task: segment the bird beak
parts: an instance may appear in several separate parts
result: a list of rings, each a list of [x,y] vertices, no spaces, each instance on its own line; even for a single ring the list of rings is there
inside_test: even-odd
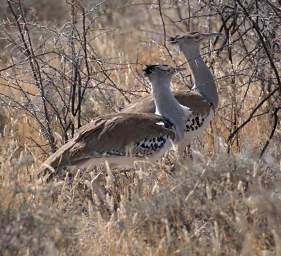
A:
[[[181,67],[175,67],[175,72],[177,73],[181,71],[183,71],[187,68]]]
[[[179,36],[177,35],[174,37],[170,37],[166,40],[171,44],[177,44]]]
[[[202,36],[206,38],[214,37],[222,35],[222,33],[218,32],[214,32],[210,33],[202,33]]]
[[[176,39],[173,37],[171,37],[166,40],[171,44],[176,44]]]

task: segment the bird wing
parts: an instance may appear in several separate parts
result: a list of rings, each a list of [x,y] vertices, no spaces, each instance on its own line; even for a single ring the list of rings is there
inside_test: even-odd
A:
[[[70,150],[71,158],[74,159],[82,157],[85,155],[97,154],[104,154],[112,151],[113,149],[121,154],[125,152],[127,147],[142,140],[147,137],[156,137],[160,135],[167,135],[173,139],[174,137],[174,130],[170,128],[165,128],[170,126],[167,120],[159,116],[151,114],[120,113],[103,117],[103,122],[99,121],[97,127],[94,122],[94,127],[89,126],[83,130],[83,134],[81,134],[76,138],[74,147]],[[161,122],[164,126],[160,124]]]
[[[73,165],[79,161],[97,157],[101,157],[105,154],[114,151],[122,153],[126,152],[127,147],[144,139],[144,138],[155,137],[162,135],[166,135],[172,139],[175,139],[175,131],[169,122],[160,116],[152,114],[134,113],[119,113],[117,114],[106,115],[96,119],[80,128],[73,139],[72,139],[60,148],[45,161],[39,170],[39,174],[45,172],[48,167],[55,168],[62,166]]]
[[[189,108],[189,110],[191,110],[194,115],[200,115],[205,116],[209,113],[210,109],[210,105],[203,96],[195,92],[177,91],[174,94],[179,103],[184,106]],[[155,105],[153,99],[153,97],[149,95],[140,99],[134,103],[129,105],[122,110],[122,112],[127,113],[155,113]]]
[[[133,103],[130,104],[123,109],[122,110],[121,112],[126,113],[155,113],[155,106],[153,98],[151,95],[148,95],[137,100]]]

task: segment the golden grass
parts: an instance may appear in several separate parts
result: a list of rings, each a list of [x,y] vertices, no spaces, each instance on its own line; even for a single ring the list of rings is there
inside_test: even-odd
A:
[[[87,190],[86,174],[76,176],[70,184],[68,179],[47,184],[39,184],[36,178],[36,169],[32,164],[34,159],[28,150],[16,148],[16,143],[11,141],[11,145],[1,155],[0,219],[1,217],[0,233],[1,255],[47,254],[70,255],[206,255],[278,255],[280,251],[280,212],[281,208],[280,185],[280,164],[271,158],[266,164],[246,153],[226,155],[224,146],[220,145],[219,151],[210,158],[198,151],[194,151],[194,161],[184,161],[176,165],[172,171],[168,164],[144,170],[133,170],[126,174],[108,172],[103,181],[108,192],[102,205],[94,192],[97,184],[93,183],[93,192]],[[108,211],[113,214],[108,216]]]

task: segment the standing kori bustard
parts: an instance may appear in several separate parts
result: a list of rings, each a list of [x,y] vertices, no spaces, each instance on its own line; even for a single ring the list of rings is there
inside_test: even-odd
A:
[[[162,157],[165,152],[171,147],[173,142],[177,143],[182,140],[185,122],[183,120],[184,113],[182,113],[182,108],[174,98],[169,89],[171,77],[175,74],[177,70],[171,67],[165,66],[148,66],[144,71],[145,76],[149,78],[152,83],[153,90],[153,98],[159,109],[159,113],[164,113],[163,109],[163,105],[169,105],[169,111],[162,116],[154,114],[136,113],[121,113],[102,116],[87,124],[79,129],[75,137],[65,144],[56,152],[49,157],[42,165],[38,173],[44,176],[49,176],[45,174],[55,174],[63,167],[69,166],[82,167],[91,167],[100,165],[107,161],[110,167],[131,168],[134,164],[134,162],[143,160],[154,161]],[[160,84],[156,81],[164,81]]]
[[[181,150],[186,146],[207,127],[209,123],[213,118],[218,105],[218,94],[216,84],[213,76],[210,70],[204,61],[200,53],[200,43],[205,39],[219,35],[218,33],[204,33],[195,32],[180,36],[173,37],[169,39],[170,43],[178,46],[180,50],[184,55],[189,65],[191,72],[194,85],[196,92],[179,91],[174,93],[175,99],[183,106],[189,109],[190,113],[187,117],[184,130],[184,139],[181,140]],[[151,113],[158,113],[169,119],[165,114],[165,110],[162,112],[158,110],[152,96],[147,96],[128,106],[121,112],[129,112]],[[169,81],[165,81],[165,76],[161,79],[163,80],[156,83],[166,83]],[[165,101],[162,101],[163,105],[165,109]]]

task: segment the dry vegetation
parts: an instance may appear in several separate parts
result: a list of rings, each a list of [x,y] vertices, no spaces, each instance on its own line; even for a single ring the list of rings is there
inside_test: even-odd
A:
[[[11,1],[1,0],[0,55],[0,255],[281,255],[281,127],[280,122],[281,96],[280,67],[281,43],[280,33],[281,11],[278,1],[240,0],[132,1],[42,1],[44,8],[35,1]],[[206,60],[214,72],[219,89],[220,103],[216,118],[204,136],[193,144],[193,161],[185,160],[172,166],[172,156],[158,166],[135,170],[125,173],[109,169],[101,170],[100,174],[79,172],[74,177],[43,184],[37,180],[36,169],[48,155],[72,136],[76,129],[98,115],[110,112],[118,112],[124,105],[149,92],[149,86],[140,73],[144,64],[155,63],[181,64],[185,61],[178,51],[165,43],[166,36],[192,30],[206,31],[220,31],[223,36],[208,45],[208,41],[201,47]],[[190,88],[189,69],[174,79],[175,88]]]

